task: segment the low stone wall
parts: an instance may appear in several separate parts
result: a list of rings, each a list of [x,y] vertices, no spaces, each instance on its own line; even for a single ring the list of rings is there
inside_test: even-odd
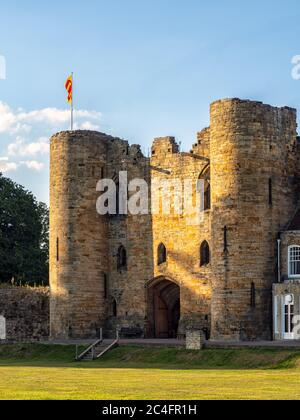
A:
[[[0,286],[0,316],[3,316],[5,320],[5,335],[7,341],[38,341],[44,339],[48,339],[49,335],[49,288],[40,288],[18,287]],[[4,335],[2,330],[2,336]]]

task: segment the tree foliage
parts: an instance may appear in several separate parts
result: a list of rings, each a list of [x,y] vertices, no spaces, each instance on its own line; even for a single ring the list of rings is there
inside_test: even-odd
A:
[[[13,284],[32,285],[48,284],[49,274],[49,212],[47,206],[43,203],[39,203],[33,195],[21,186],[6,178],[0,172],[0,283],[12,282]]]

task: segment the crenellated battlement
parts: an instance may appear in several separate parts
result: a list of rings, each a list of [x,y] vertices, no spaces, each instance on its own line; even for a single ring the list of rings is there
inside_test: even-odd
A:
[[[177,140],[173,137],[167,136],[168,137],[164,137],[156,138],[153,143],[152,148],[152,157],[162,155],[167,155],[178,154],[179,152],[179,146],[176,141]]]

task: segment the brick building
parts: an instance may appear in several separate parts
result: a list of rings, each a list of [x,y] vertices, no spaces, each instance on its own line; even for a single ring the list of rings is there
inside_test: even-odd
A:
[[[289,324],[281,313],[286,311],[287,296],[293,295],[299,304],[300,289],[296,279],[300,277],[300,231],[292,226],[298,207],[299,165],[299,142],[297,136],[296,110],[289,108],[277,108],[257,102],[229,99],[215,102],[211,106],[211,125],[198,134],[197,142],[189,153],[181,152],[173,137],[159,138],[153,142],[151,158],[144,157],[139,146],[129,146],[128,142],[97,132],[79,131],[59,133],[51,138],[50,275],[51,288],[50,317],[52,338],[89,338],[98,336],[100,328],[112,335],[116,328],[128,334],[162,338],[184,336],[187,329],[201,329],[213,340],[246,340],[295,338],[282,330]],[[101,179],[115,180],[118,199],[127,191],[120,192],[119,174],[125,172],[129,180],[143,179],[149,187],[148,196],[152,202],[157,183],[167,181],[171,185],[188,180],[196,186],[200,179],[204,188],[199,223],[192,223],[184,207],[180,214],[174,211],[167,214],[161,211],[138,214],[101,215],[95,210],[100,194],[96,187]],[[156,193],[159,211],[169,199],[174,210],[171,191],[160,197],[159,189]],[[293,264],[292,279],[286,266]],[[292,250],[294,260],[288,260],[287,254]],[[298,304],[289,310],[299,312]]]

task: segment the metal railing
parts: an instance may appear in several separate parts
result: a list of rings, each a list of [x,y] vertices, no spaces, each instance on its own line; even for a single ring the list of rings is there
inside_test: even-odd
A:
[[[117,329],[116,334],[116,339],[106,348],[98,355],[97,354],[96,359],[100,359],[103,356],[108,352],[114,348],[118,346],[119,342],[119,332]]]
[[[76,345],[76,355],[75,360],[78,361],[82,360],[88,353],[92,352],[92,358],[94,361],[95,357],[95,348],[100,345],[103,341],[103,330],[101,327],[100,332],[100,337],[97,341],[92,344],[85,350],[80,354],[78,354],[78,345]]]
[[[76,347],[76,361],[80,361],[84,359],[84,357],[90,353],[92,353],[92,360],[95,360],[100,358],[109,351],[117,346],[118,346],[120,334],[119,336],[119,330],[116,330],[116,338],[112,343],[107,345],[100,354],[96,354],[96,349],[99,345],[103,343],[103,329],[101,329],[100,332],[100,339],[96,341],[96,342],[92,344],[85,350],[80,354],[78,354],[78,344]]]

